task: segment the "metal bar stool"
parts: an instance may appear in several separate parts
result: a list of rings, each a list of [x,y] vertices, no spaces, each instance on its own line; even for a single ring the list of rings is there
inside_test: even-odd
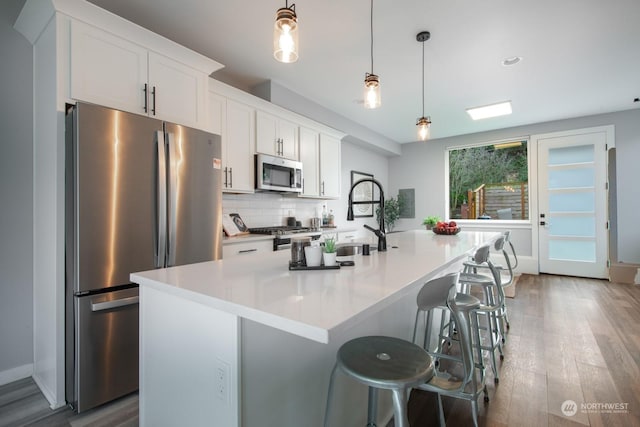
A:
[[[476,250],[472,258],[473,262],[476,267],[483,266],[489,269],[491,276],[464,272],[460,274],[460,282],[464,291],[469,292],[471,286],[482,286],[484,296],[484,300],[479,308],[475,312],[480,315],[485,314],[488,322],[486,328],[489,342],[488,346],[483,344],[480,335],[480,331],[484,327],[478,326],[476,333],[476,340],[482,350],[487,351],[490,355],[495,384],[499,382],[499,372],[495,355],[495,349],[499,351],[501,360],[503,360],[502,345],[505,341],[504,336],[504,329],[502,313],[502,308],[505,303],[504,291],[501,285],[500,277],[498,272],[489,258],[490,249],[490,245],[483,245]],[[497,244],[502,244],[504,238],[502,235],[498,240]]]
[[[331,410],[331,399],[333,392],[334,380],[338,371],[351,377],[369,387],[368,404],[368,416],[367,427],[376,427],[377,399],[378,389],[387,389],[392,391],[394,411],[394,425],[398,427],[409,427],[407,416],[407,410],[408,390],[425,382],[433,376],[434,370],[432,358],[419,346],[408,341],[392,337],[380,336],[366,336],[351,340],[342,345],[337,353],[336,362],[331,374],[324,422],[324,426],[328,427]]]
[[[473,337],[473,331],[477,330],[477,317],[475,311],[481,307],[480,301],[473,296],[456,292],[459,274],[453,273],[431,281],[424,285],[417,297],[417,308],[413,337],[415,343],[417,338],[419,329],[423,328],[424,339],[422,344],[434,359],[446,359],[457,362],[462,368],[462,375],[455,377],[443,369],[443,364],[438,364],[433,378],[417,388],[437,393],[438,397],[440,426],[445,426],[445,420],[441,397],[443,395],[470,401],[474,425],[477,426],[478,407],[476,402],[482,392],[486,403],[489,399],[486,386],[483,365],[475,362],[477,357],[482,357],[481,349],[477,346],[477,356],[474,354]],[[447,310],[451,313],[451,321],[455,326],[457,338],[455,341],[459,343],[460,357],[452,357],[448,354],[438,353],[442,348],[439,344],[436,351],[429,351],[431,323],[433,312],[435,308]],[[449,286],[449,292],[443,304],[434,305],[434,300],[438,299],[435,293],[438,288]]]

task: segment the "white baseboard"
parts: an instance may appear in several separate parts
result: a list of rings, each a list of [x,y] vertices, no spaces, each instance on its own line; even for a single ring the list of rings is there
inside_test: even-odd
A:
[[[531,256],[518,256],[518,266],[515,272],[521,274],[528,274],[539,275],[539,270],[538,259]]]
[[[66,405],[66,402],[63,400],[60,402],[56,400],[55,394],[49,388],[45,386],[45,382],[41,380],[34,371],[33,377],[34,381],[46,399],[49,403],[50,409],[55,410],[60,408]]]
[[[28,364],[0,372],[0,386],[8,384],[12,382],[26,378],[31,377],[33,373],[33,364]]]

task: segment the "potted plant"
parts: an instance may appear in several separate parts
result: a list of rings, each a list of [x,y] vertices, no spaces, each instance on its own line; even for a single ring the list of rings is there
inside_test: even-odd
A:
[[[396,198],[392,198],[385,200],[384,213],[384,217],[386,229],[385,232],[390,232],[392,231],[396,221],[400,217],[400,213],[403,207],[404,203],[401,196],[399,194]],[[380,205],[376,209],[376,219],[379,224],[380,218],[380,212],[381,214]]]
[[[431,230],[437,223],[441,221],[441,218],[438,216],[428,216],[424,219],[422,224],[425,225],[427,230]]]
[[[323,261],[325,266],[333,266],[336,264],[336,260],[337,252],[335,238],[331,237],[328,237],[324,239]]]

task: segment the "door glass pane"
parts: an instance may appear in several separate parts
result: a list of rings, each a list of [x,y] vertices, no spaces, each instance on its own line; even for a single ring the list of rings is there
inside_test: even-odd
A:
[[[549,212],[593,212],[595,209],[594,192],[578,192],[574,193],[557,193],[549,195]]]
[[[594,241],[584,242],[586,241],[549,240],[549,259],[554,260],[582,261],[589,262],[595,262],[596,258],[596,246]]]
[[[573,188],[590,188],[594,187],[595,177],[595,173],[593,168],[589,167],[590,168],[570,169],[549,170],[548,179],[548,189]]]
[[[595,219],[592,215],[591,217],[549,217],[547,221],[549,224],[548,228],[549,236],[561,236],[584,237],[595,237]]]
[[[548,160],[548,165],[558,165],[592,162],[594,161],[594,145],[583,145],[581,146],[555,148],[549,149]]]

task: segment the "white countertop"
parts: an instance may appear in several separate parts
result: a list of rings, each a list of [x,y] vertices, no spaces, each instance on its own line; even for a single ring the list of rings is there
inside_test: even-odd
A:
[[[280,251],[188,265],[131,274],[131,281],[162,291],[322,343],[328,343],[332,332],[347,327],[372,311],[382,309],[423,284],[425,279],[442,271],[479,245],[497,238],[500,233],[484,232],[462,232],[455,236],[439,236],[426,229],[387,234],[388,252],[372,251],[370,256],[354,256],[355,266],[332,270],[310,271],[288,271],[289,251]]]

